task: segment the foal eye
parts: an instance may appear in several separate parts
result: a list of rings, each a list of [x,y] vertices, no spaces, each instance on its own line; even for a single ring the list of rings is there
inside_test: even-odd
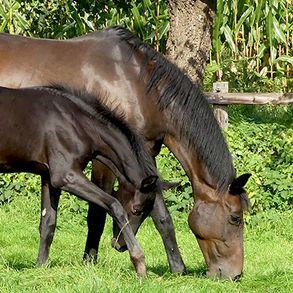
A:
[[[230,224],[235,225],[240,225],[242,221],[241,217],[233,215],[231,215],[229,219]]]

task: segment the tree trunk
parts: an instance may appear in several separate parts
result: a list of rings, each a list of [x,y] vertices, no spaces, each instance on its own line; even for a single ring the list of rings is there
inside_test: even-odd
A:
[[[209,56],[209,52],[211,44],[211,38],[215,15],[216,9],[216,1],[210,0],[168,0],[170,19],[170,30],[167,45],[167,56],[195,81],[201,84],[204,76],[204,72]]]

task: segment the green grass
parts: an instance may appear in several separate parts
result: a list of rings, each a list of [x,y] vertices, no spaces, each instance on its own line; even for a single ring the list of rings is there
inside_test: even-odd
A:
[[[293,210],[283,213],[279,213],[272,211],[258,215],[252,218],[246,228],[245,235],[245,263],[244,276],[240,282],[210,280],[205,277],[205,266],[202,255],[194,237],[187,226],[187,213],[174,220],[176,227],[178,242],[189,273],[185,276],[173,275],[169,273],[166,257],[160,238],[149,219],[143,226],[138,235],[138,240],[145,252],[148,270],[148,277],[144,279],[137,279],[127,253],[118,253],[110,247],[111,233],[111,221],[108,220],[100,250],[100,257],[97,265],[83,265],[81,259],[84,247],[86,234],[85,215],[79,214],[74,214],[63,208],[58,219],[58,226],[52,246],[49,266],[45,268],[35,268],[35,262],[38,248],[39,198],[19,197],[10,203],[0,206],[0,292],[99,292],[218,292],[293,292]]]

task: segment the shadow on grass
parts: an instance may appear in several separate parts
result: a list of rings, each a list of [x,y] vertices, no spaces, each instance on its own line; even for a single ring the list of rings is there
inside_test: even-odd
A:
[[[171,273],[168,265],[157,265],[155,266],[149,266],[147,267],[148,271],[149,271],[159,276],[160,276],[169,275],[167,276],[173,275],[177,275]],[[200,265],[200,266],[193,268],[187,268],[187,270],[186,274],[183,275],[185,276],[204,277],[206,276],[206,271],[207,269],[205,265],[203,264]],[[176,274],[179,275],[181,274]]]
[[[5,262],[4,266],[7,268],[9,268],[17,271],[21,271],[27,269],[32,269],[37,267],[35,262],[31,262],[27,260],[23,259],[25,260],[18,259],[20,260],[11,259],[7,259],[9,260],[5,260]]]
[[[53,268],[63,266],[70,265],[73,263],[71,262],[67,262],[59,259],[55,259],[51,261],[50,260],[48,264],[41,266],[37,265],[37,261],[32,261],[28,259],[20,259],[22,258],[17,259],[13,257],[6,259],[5,260],[3,266],[17,271],[20,271],[28,269],[40,269]]]

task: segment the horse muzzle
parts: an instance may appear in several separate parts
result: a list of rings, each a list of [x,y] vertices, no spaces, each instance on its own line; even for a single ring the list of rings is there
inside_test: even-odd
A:
[[[227,272],[221,268],[219,266],[219,268],[212,270],[208,270],[206,274],[207,276],[207,277],[211,278],[228,279],[226,280],[238,281],[241,279],[242,273],[243,272],[237,273],[239,272]]]

